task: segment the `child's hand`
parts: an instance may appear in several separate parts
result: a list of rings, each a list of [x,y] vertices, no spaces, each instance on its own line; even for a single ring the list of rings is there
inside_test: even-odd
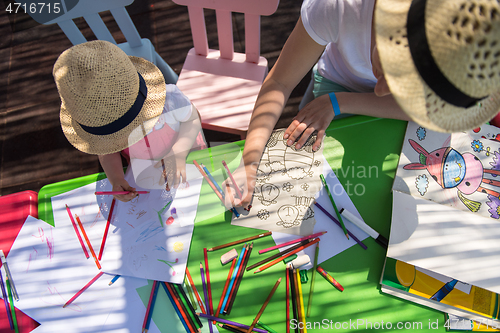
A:
[[[125,179],[123,179],[111,185],[113,185],[112,191],[130,191],[130,193],[121,195],[114,195],[114,198],[123,202],[127,202],[131,200],[137,196],[138,194],[135,188],[131,187]]]
[[[226,179],[226,180],[223,184],[223,189],[225,192],[226,201],[226,205],[229,205],[238,207],[240,206],[247,210],[249,210],[251,206],[250,204],[252,200],[255,184],[256,177],[256,173],[255,168],[251,167],[244,168],[240,167],[233,173],[233,177],[236,183],[235,185],[230,178]],[[237,190],[235,186],[239,186]]]

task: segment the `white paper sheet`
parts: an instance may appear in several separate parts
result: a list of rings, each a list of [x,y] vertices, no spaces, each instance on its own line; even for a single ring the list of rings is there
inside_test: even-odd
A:
[[[500,293],[500,278],[498,272],[500,272],[500,225],[498,221],[472,213],[462,211],[403,193],[394,190],[393,195],[393,214],[389,247],[387,256],[457,279],[463,282],[478,286],[496,293]]]
[[[200,175],[192,178],[187,187],[181,185],[178,189],[172,189],[168,192],[164,190],[150,190],[150,194],[142,194],[128,203],[116,201],[101,263],[103,271],[107,273],[178,283],[183,281],[202,181],[202,177],[193,165],[187,164],[186,169],[187,173]],[[62,226],[72,226],[64,205],[69,205],[73,214],[78,214],[97,254],[99,250],[104,232],[112,196],[94,195],[94,191],[103,191],[112,189],[106,178],[96,183],[90,184],[52,198],[52,205],[56,227]],[[127,172],[126,179],[132,187],[143,190],[135,185],[131,172]],[[68,228],[68,238],[77,242],[75,234],[72,228]],[[172,208],[176,209],[176,215],[172,214]],[[160,218],[157,212],[163,211]],[[163,209],[170,200],[170,205]]]

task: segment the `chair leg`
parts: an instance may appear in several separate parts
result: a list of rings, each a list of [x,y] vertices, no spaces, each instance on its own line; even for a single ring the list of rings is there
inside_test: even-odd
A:
[[[165,81],[168,84],[176,84],[178,79],[178,76],[172,69],[163,59],[159,54],[155,52],[156,54],[156,65],[164,75]]]

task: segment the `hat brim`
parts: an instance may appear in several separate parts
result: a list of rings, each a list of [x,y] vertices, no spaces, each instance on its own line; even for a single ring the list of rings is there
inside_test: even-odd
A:
[[[166,92],[166,87],[163,75],[159,69],[152,63],[142,58],[129,56],[138,73],[143,77],[147,87],[147,96],[139,113],[131,123],[117,132],[107,135],[96,135],[86,132],[72,116],[63,103],[61,104],[60,113],[61,126],[64,133],[69,142],[76,148],[81,151],[90,154],[103,155],[119,152],[142,139],[155,125],[164,108]]]
[[[406,36],[406,23],[408,13],[412,0],[377,0],[375,11],[375,20],[376,42],[384,75],[392,95],[403,110],[415,122],[431,130],[442,132],[456,132],[468,130],[479,126],[492,119],[500,110],[500,91],[489,95],[474,106],[467,108],[458,107],[448,103],[437,96],[421,78],[413,62]]]

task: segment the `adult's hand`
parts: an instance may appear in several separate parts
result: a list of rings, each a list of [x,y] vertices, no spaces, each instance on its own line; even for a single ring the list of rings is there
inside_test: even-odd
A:
[[[295,145],[298,150],[303,146],[314,131],[317,131],[317,136],[316,140],[313,144],[313,149],[314,151],[318,150],[321,144],[327,127],[328,127],[334,116],[333,108],[331,104],[330,98],[327,94],[319,97],[307,104],[304,108],[300,110],[286,130],[284,134],[284,139],[288,139],[286,144],[289,146]]]

